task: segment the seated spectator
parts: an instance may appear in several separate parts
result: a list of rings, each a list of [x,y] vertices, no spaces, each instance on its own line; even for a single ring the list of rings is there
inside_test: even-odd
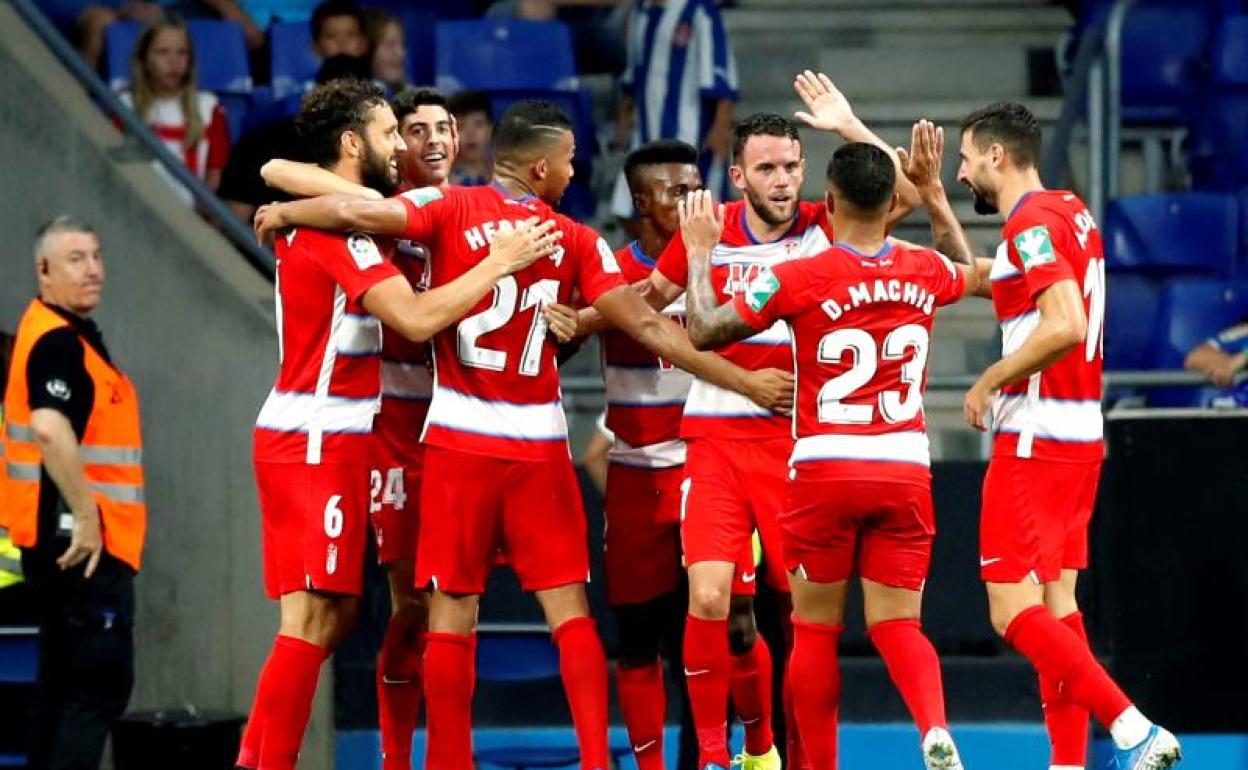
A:
[[[265,45],[265,25],[257,22],[239,0],[161,0],[154,2],[146,0],[54,0],[50,4],[49,13],[63,28],[72,29],[77,33],[80,53],[92,67],[98,67],[104,50],[107,27],[114,22],[123,20],[152,23],[167,13],[174,13],[185,18],[209,18],[237,22],[243,29],[248,47],[254,51]]]
[[[451,176],[451,184],[465,186],[477,186],[489,184],[492,178],[492,157],[490,149],[492,140],[492,107],[488,94],[480,91],[462,91],[448,98],[449,110],[456,121],[459,140],[459,152]]]
[[[215,95],[197,88],[194,51],[189,32],[184,22],[170,15],[152,23],[140,34],[131,60],[132,84],[120,97],[186,165],[188,169],[216,192],[229,154],[229,134],[225,111]],[[192,199],[190,193],[167,174],[163,166],[156,165],[158,170],[189,204]]]
[[[1229,395],[1238,406],[1248,406],[1248,379],[1236,386],[1236,377],[1248,368],[1248,317],[1194,347],[1186,357],[1184,364],[1187,369],[1201,373],[1217,386],[1224,388],[1235,388]]]
[[[370,9],[365,12],[365,31],[367,39],[373,79],[377,82],[390,94],[398,94],[408,83],[407,54],[404,29],[398,18],[386,11],[379,9]]]
[[[354,57],[365,57],[368,53],[368,42],[365,33],[365,21],[363,11],[353,0],[323,0],[313,11],[310,22],[314,48],[317,55],[323,60],[342,55]]]
[[[311,161],[295,130],[293,115],[264,124],[243,135],[231,153],[228,163],[223,171],[218,194],[235,215],[245,222],[250,223],[258,207],[270,202],[290,199],[286,195],[267,186],[261,177],[260,170],[264,164],[275,158],[300,161]],[[371,79],[371,69],[367,60],[362,58],[340,55],[326,59],[318,71],[315,82],[321,84],[345,77],[366,80]]]

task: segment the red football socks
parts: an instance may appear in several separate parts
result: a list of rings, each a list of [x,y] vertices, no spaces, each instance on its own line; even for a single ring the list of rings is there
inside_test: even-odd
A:
[[[764,754],[772,748],[774,741],[772,729],[772,688],[773,662],[767,645],[761,637],[756,637],[755,644],[745,654],[732,657],[731,681],[730,687],[732,700],[737,714],[745,729],[745,752],[756,757]]]
[[[427,739],[426,770],[473,770],[473,755],[471,735],[471,712],[475,675],[475,637],[448,633],[428,632],[426,636],[426,645],[423,668],[426,705]]]
[[[321,666],[329,654],[325,648],[297,638],[281,635],[275,638],[273,650],[260,678],[252,718],[258,720],[261,730],[258,770],[294,770],[311,711]]]
[[[259,672],[252,705],[240,743],[240,749],[235,765],[250,770],[257,770],[259,763],[259,757],[263,731],[263,723],[260,710],[260,702],[261,693],[266,689],[266,679],[271,667],[273,656],[272,651]]]
[[[933,727],[947,728],[940,663],[934,648],[922,631],[919,621],[899,619],[874,624],[868,630],[868,635],[885,663],[891,678],[909,709],[922,737]]]
[[[1082,640],[1069,628],[1060,622],[1041,604],[1029,608],[1016,616],[1007,629],[1005,639],[1030,661],[1040,675],[1055,683],[1059,690],[1068,694],[1072,702],[1085,708],[1107,728],[1132,704],[1094,658],[1086,642]]]
[[[1085,767],[1087,759],[1089,716],[1088,711],[1071,700],[1068,694],[1053,680],[1042,675],[1039,678],[1042,705],[1052,749],[1050,765],[1054,766],[1075,767]],[[1072,630],[1086,646],[1087,638],[1081,613],[1076,611],[1060,619],[1061,624]]]
[[[647,666],[629,669],[621,667],[617,669],[617,687],[622,715],[639,770],[665,770],[663,751],[663,737],[666,701],[662,662],[657,660]]]
[[[377,659],[376,670],[376,682],[382,757],[382,770],[411,770],[412,737],[418,720],[422,696],[421,667],[424,650],[424,628],[412,628],[405,624],[398,624],[392,620],[387,627]]]
[[[837,731],[839,700],[841,687],[838,653],[838,643],[843,627],[809,623],[794,617],[794,646],[790,655],[789,682],[795,713],[802,738],[802,746],[810,766],[816,770],[835,770],[837,754]]]
[[[728,768],[729,763],[726,722],[731,661],[727,632],[727,619],[706,620],[688,614],[683,643],[683,651],[686,682],[699,748],[699,767],[712,762]]]
[[[581,754],[582,770],[605,770],[611,765],[608,744],[608,676],[606,658],[593,618],[583,616],[568,619],[553,631],[553,640],[559,651],[561,676],[571,712]]]

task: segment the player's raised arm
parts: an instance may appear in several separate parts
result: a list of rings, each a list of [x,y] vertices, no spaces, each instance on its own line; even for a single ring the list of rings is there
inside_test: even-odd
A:
[[[290,227],[303,226],[332,231],[359,231],[395,237],[404,235],[408,222],[407,208],[398,199],[368,200],[357,195],[331,194],[309,199],[263,206],[257,211],[253,225],[258,240],[265,241],[272,233]]]
[[[715,349],[758,333],[742,319],[732,303],[720,305],[711,283],[709,272],[709,255],[719,241],[723,226],[723,207],[714,203],[708,191],[695,191],[681,201],[679,211],[682,234],[689,261],[689,282],[686,294],[686,307],[689,337],[693,345],[700,350]]]
[[[956,263],[964,278],[964,295],[977,294],[981,287],[981,274],[968,240],[948,200],[941,178],[944,138],[944,131],[925,119],[914,124],[910,151],[901,148],[897,150],[905,177],[914,185],[929,216],[935,248]]]
[[[381,200],[384,196],[376,190],[353,182],[329,170],[312,163],[293,161],[282,159],[271,159],[261,167],[260,174],[266,185],[296,197],[310,197],[332,194],[344,194],[357,196],[372,200]]]
[[[424,342],[443,329],[459,320],[504,277],[553,254],[562,236],[553,219],[539,224],[536,217],[511,226],[507,221],[499,223],[498,233],[491,242],[489,254],[470,270],[449,283],[422,293],[415,293],[406,278],[397,276],[377,284],[363,296],[362,302],[366,310],[391,328],[416,342]]]
[[[794,114],[798,119],[816,129],[835,132],[848,142],[862,142],[876,145],[888,152],[897,170],[897,192],[899,196],[899,206],[888,216],[890,225],[902,220],[922,202],[913,184],[905,179],[901,162],[896,151],[870,130],[856,117],[848,100],[825,74],[806,70],[795,77],[794,88],[807,107],[807,111],[799,111]]]

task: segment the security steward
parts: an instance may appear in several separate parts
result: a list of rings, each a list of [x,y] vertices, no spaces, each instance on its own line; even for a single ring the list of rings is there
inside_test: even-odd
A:
[[[110,726],[125,710],[133,684],[134,581],[145,537],[146,515],[138,400],[132,382],[112,363],[97,325],[89,318],[100,302],[105,269],[98,238],[91,226],[62,215],[39,229],[34,249],[39,295],[27,308],[18,326],[5,396],[4,469],[0,524],[8,528],[12,542],[21,549],[24,574],[36,592],[40,618],[40,650],[28,763],[30,770],[98,770]]]

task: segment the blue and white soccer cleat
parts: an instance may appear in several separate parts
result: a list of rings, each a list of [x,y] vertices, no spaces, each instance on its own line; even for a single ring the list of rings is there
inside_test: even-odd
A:
[[[963,765],[952,738],[945,728],[934,727],[929,730],[922,742],[922,752],[926,770],[963,770]]]
[[[1115,749],[1107,770],[1167,770],[1178,765],[1181,759],[1181,747],[1175,736],[1163,728],[1154,724],[1144,740],[1135,746],[1127,749]]]

